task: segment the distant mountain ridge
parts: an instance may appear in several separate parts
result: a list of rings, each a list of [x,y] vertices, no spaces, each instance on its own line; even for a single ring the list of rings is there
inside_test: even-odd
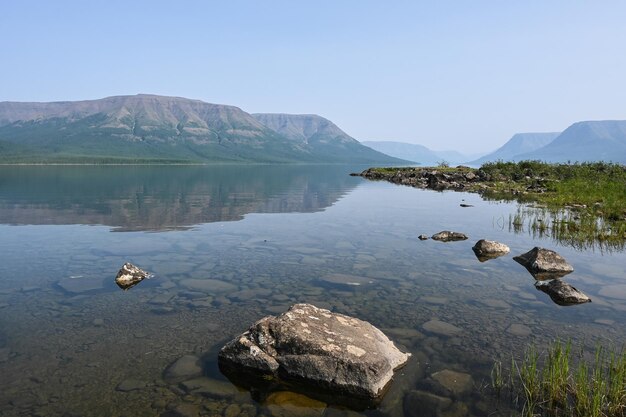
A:
[[[397,158],[406,159],[425,166],[435,166],[441,162],[446,162],[452,164],[457,164],[463,162],[471,157],[456,151],[434,151],[422,145],[395,141],[364,141],[361,143],[378,151]]]
[[[546,133],[518,133],[514,135],[502,146],[496,150],[482,157],[467,163],[471,165],[480,165],[485,162],[502,160],[506,161],[515,159],[518,155],[534,151],[547,145],[560,135],[560,132],[550,132]]]
[[[550,162],[578,162],[605,161],[626,164],[626,120],[609,120],[605,121],[582,121],[573,124],[547,145],[534,151],[520,154],[515,156],[515,160],[538,159]]]
[[[184,98],[140,94],[132,96],[115,96],[102,99],[71,102],[34,103],[0,102],[0,160],[9,162],[152,161],[175,162],[308,162],[312,163],[337,162],[394,164],[402,161],[374,151],[355,141],[343,148],[343,139],[323,141],[312,143],[295,141],[266,126],[251,115],[234,106],[207,103]],[[325,159],[326,154],[332,155],[332,160]],[[338,132],[348,136],[333,124]]]
[[[96,100],[38,103],[0,102],[0,163],[233,163],[246,162],[269,163],[347,163],[379,165],[407,164],[410,160],[423,165],[435,165],[442,161],[457,165],[471,159],[453,151],[433,151],[420,145],[399,142],[357,141],[329,120],[316,115],[301,115],[260,113],[252,115],[234,106],[207,103],[199,100],[143,94],[129,96],[115,96]],[[491,154],[467,163],[477,165],[490,160],[513,160],[535,159],[550,162],[608,161],[626,163],[626,121],[619,120],[584,121],[573,124],[561,133],[523,133],[515,135],[506,143]]]

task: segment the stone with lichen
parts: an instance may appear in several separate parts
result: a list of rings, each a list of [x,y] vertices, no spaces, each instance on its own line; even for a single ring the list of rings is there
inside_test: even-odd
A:
[[[228,374],[238,370],[262,374],[303,387],[309,387],[337,394],[365,398],[376,398],[382,395],[392,378],[394,371],[406,363],[410,354],[401,352],[380,330],[367,322],[308,304],[295,304],[279,316],[268,316],[258,321],[247,331],[224,346],[219,353],[220,368]]]

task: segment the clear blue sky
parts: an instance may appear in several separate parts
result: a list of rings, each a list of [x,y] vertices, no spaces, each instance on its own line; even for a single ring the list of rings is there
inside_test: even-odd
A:
[[[250,112],[315,113],[329,118],[358,140],[396,140],[423,144],[431,148],[481,151],[496,148],[516,132],[562,130],[577,120],[626,119],[626,1],[406,1],[258,1],[62,1],[6,1],[0,6],[0,101],[49,101],[91,99],[120,94],[150,93],[195,98],[214,103],[232,104]]]

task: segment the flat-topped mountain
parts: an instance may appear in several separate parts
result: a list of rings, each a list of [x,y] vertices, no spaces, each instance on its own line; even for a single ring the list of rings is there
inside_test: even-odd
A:
[[[299,146],[304,146],[311,149],[311,153],[317,157],[330,162],[336,162],[344,159],[349,155],[350,162],[373,161],[380,159],[380,155],[385,154],[365,146],[350,136],[329,120],[317,115],[301,115],[283,114],[257,113],[252,115],[255,119],[267,127],[292,141]],[[396,162],[400,161],[393,158]]]
[[[330,138],[324,145],[333,147],[333,160],[324,160],[320,147],[293,140],[262,124],[249,114],[234,106],[214,104],[183,98],[140,94],[133,96],[116,96],[97,100],[39,103],[0,102],[0,160],[4,162],[262,162],[340,162],[395,163],[399,161],[371,150],[355,141],[350,147],[343,147],[343,138]],[[337,154],[337,146],[345,152]]]
[[[469,162],[472,165],[479,165],[486,162],[492,161],[503,160],[503,161],[514,160],[518,155],[534,151],[545,146],[554,140],[561,133],[557,132],[550,132],[546,133],[517,133],[502,146],[496,150],[476,160]]]
[[[543,147],[532,152],[524,153],[516,156],[514,160],[536,159],[552,162],[563,162],[608,161],[626,164],[626,121],[609,120],[611,121],[584,121],[575,123],[569,127],[550,143]]]

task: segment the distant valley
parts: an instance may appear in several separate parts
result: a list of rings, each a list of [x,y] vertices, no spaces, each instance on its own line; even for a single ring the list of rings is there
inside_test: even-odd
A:
[[[471,161],[470,164],[477,165],[490,161],[502,160],[506,161],[541,160],[547,162],[582,162],[605,161],[626,164],[626,121],[583,121],[575,123],[560,133],[526,133],[514,135],[510,140],[497,150],[477,160]]]
[[[361,142],[374,149],[395,157],[410,160],[425,166],[434,166],[444,161],[454,165],[463,164],[473,166],[479,166],[486,162],[505,161],[540,160],[546,162],[587,162],[602,161],[626,164],[626,121],[584,121],[575,123],[562,132],[532,133],[519,133],[514,135],[503,145],[492,152],[478,158],[460,154],[433,151],[422,145],[401,142],[385,141],[367,141]]]
[[[520,155],[538,150],[552,142],[561,132],[554,132],[550,133],[517,133],[502,146],[496,150],[482,157],[468,163],[474,165],[480,165],[486,162],[502,160],[504,161],[515,160]]]
[[[371,148],[388,155],[407,160],[426,166],[432,166],[444,162],[451,164],[460,164],[479,155],[469,155],[461,153],[457,151],[434,151],[422,145],[395,141],[363,141],[361,143]]]
[[[132,96],[117,96],[96,100],[68,102],[34,103],[0,102],[0,162],[7,163],[229,163],[246,162],[269,163],[335,163],[396,164],[406,162],[381,153],[362,145],[328,120],[316,115],[263,114],[253,116],[234,106],[212,104],[190,99],[139,94]]]

